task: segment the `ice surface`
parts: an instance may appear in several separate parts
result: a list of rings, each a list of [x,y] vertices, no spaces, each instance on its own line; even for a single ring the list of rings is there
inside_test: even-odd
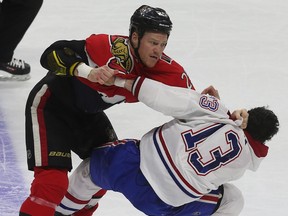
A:
[[[169,14],[174,24],[173,30],[165,52],[184,66],[196,87],[200,91],[212,83],[219,91],[222,99],[231,110],[241,107],[249,108],[257,106],[267,105],[278,114],[281,126],[279,134],[269,143],[270,149],[269,155],[256,173],[247,172],[241,180],[234,182],[242,191],[245,197],[245,206],[241,215],[246,216],[286,215],[288,197],[287,180],[287,155],[288,149],[286,133],[288,129],[288,121],[286,95],[288,91],[288,0],[190,0],[174,1],[176,0],[140,1],[131,0],[121,1],[110,0],[103,3],[93,0],[51,0],[45,1],[36,19],[15,52],[15,58],[22,58],[32,65],[31,80],[23,82],[0,82],[0,89],[0,216],[18,215],[18,208],[28,192],[33,174],[27,170],[25,148],[24,125],[24,111],[26,99],[31,88],[47,73],[39,64],[40,55],[52,42],[62,39],[84,39],[93,33],[128,34],[129,20],[131,15],[137,7],[143,4],[147,4],[164,8]],[[121,104],[110,108],[107,112],[120,138],[139,138],[153,127],[159,125],[170,118],[151,110],[143,105],[139,104]],[[114,215],[136,216],[144,215],[134,209],[122,195],[110,191],[101,201],[99,210],[95,215],[109,216]],[[74,167],[80,162],[74,154]]]

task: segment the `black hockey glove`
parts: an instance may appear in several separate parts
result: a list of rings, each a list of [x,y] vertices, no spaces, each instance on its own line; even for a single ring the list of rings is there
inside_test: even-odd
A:
[[[65,47],[64,49],[60,50],[54,50],[50,53],[47,56],[47,63],[50,71],[54,72],[56,75],[65,76],[74,76],[74,72],[75,68],[82,62],[81,56],[80,58],[72,49]]]

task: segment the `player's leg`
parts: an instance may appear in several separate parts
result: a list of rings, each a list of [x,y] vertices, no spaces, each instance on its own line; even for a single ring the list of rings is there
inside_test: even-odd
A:
[[[106,114],[102,111],[92,114],[83,114],[79,115],[79,121],[77,121],[78,129],[75,129],[74,132],[76,141],[80,145],[73,146],[73,150],[80,158],[85,159],[89,157],[93,148],[97,147],[103,144],[108,142],[112,142],[117,140],[117,136],[111,123]]]
[[[235,186],[231,184],[227,183],[223,185],[224,187],[224,194],[219,207],[215,213],[214,212],[213,216],[234,216],[239,215],[243,208],[244,204],[244,199],[242,194],[240,190]]]
[[[0,1],[0,52],[0,79],[6,79],[25,80],[30,78],[29,74],[30,70],[30,65],[20,59],[13,58],[14,51],[29,27],[37,14],[42,4],[43,0],[5,0],[1,3]]]
[[[93,183],[90,178],[89,159],[86,159],[74,170],[72,174],[69,178],[69,186],[67,192],[65,196],[62,200],[60,205],[57,207],[56,211],[62,214],[58,215],[70,215],[78,211],[86,206],[85,215],[88,215],[88,210],[87,206],[90,201],[90,206],[97,207],[98,200],[94,200],[94,203],[91,202],[91,198],[94,196],[98,196],[100,199],[104,195],[106,191],[101,188]],[[84,215],[84,209],[81,214]]]
[[[34,19],[40,8],[42,4],[43,0],[5,0],[1,3],[0,20],[0,62],[4,62],[4,61],[8,62],[12,59],[14,51],[19,42],[20,42],[26,31]]]
[[[40,168],[35,167],[34,172],[34,179],[31,185],[30,194],[29,196],[23,203],[20,210],[20,216],[32,216],[36,215],[47,216],[53,216],[58,203],[60,202],[67,189],[68,184],[67,175],[67,170],[48,169]]]
[[[99,202],[101,198],[105,195],[106,191],[107,190],[102,189],[92,196],[92,198],[86,206],[79,211],[76,212],[72,215],[75,216],[92,216],[93,214],[99,206]]]
[[[82,126],[81,124],[81,130],[78,130],[74,133],[77,134],[76,138],[78,143],[81,143],[82,145],[75,146],[72,150],[76,153],[83,159],[84,159],[90,156],[92,149],[103,144],[103,143],[112,142],[116,140],[117,136],[108,118],[104,112],[99,112],[95,114],[83,115],[81,117]],[[73,181],[69,180],[69,186],[68,192],[65,196],[61,203],[59,208],[56,209],[59,215],[64,215],[70,213],[64,209],[72,208],[75,216],[88,216],[93,215],[93,212],[95,212],[99,205],[99,200],[105,195],[106,191],[102,189],[96,188],[87,197],[86,194],[80,194],[75,197],[69,193],[69,190],[74,190],[72,189],[78,187],[77,181]],[[80,193],[85,190],[77,190],[79,194]],[[78,170],[79,168],[75,169]]]
[[[79,210],[76,208],[79,208],[79,204],[87,203],[88,200],[82,200],[78,199],[70,194],[67,193],[56,210],[55,215],[53,216],[61,216],[65,215],[64,212],[70,212],[65,210],[66,209],[70,207],[75,209],[70,211],[74,212],[73,215],[74,216],[92,216],[93,214],[99,206],[99,200],[103,197],[106,192],[106,190],[102,189],[93,195],[89,202],[82,207],[83,208]],[[62,203],[66,203],[66,205],[65,207]],[[76,210],[76,212],[75,212],[73,211]]]
[[[74,142],[71,133],[70,128],[61,116],[70,113],[66,110],[63,110],[63,105],[57,103],[54,97],[45,83],[45,77],[31,92],[28,99],[25,112],[26,118],[26,143],[28,163],[28,169],[34,172],[34,179],[31,185],[29,197],[23,203],[20,210],[20,215],[32,215],[53,216],[56,207],[64,196],[68,187],[68,179],[67,172],[72,169],[70,148],[69,145]]]
[[[185,204],[174,209],[174,213],[173,214],[174,216],[193,215],[212,215],[218,208],[221,202],[222,197],[223,193],[223,186],[220,186],[218,189],[210,191],[210,193],[203,196],[198,200]]]
[[[59,216],[62,215],[75,215],[88,216],[92,215],[94,211],[97,207],[99,198],[103,196],[106,191],[99,187],[97,181],[101,184],[106,186],[106,189],[112,189],[110,183],[114,185],[116,181],[121,179],[125,179],[123,172],[126,173],[128,168],[126,163],[122,161],[118,161],[117,157],[118,158],[126,158],[127,148],[124,146],[127,141],[114,142],[110,142],[105,144],[100,148],[98,152],[97,159],[95,160],[95,156],[92,155],[92,163],[90,159],[84,160],[77,168],[69,178],[69,186],[67,194],[57,209],[57,213],[55,215]],[[87,206],[93,204],[91,198],[96,192],[97,199],[95,199],[92,208],[86,208]],[[134,148],[139,148],[134,144],[138,141],[132,140],[134,141],[128,141],[129,145],[134,145]],[[99,179],[101,179],[93,182],[91,177],[93,174],[94,178],[96,174]],[[139,160],[140,156],[136,154],[138,169],[139,167]],[[115,149],[114,147],[119,144],[120,148]],[[108,174],[113,170],[113,176]],[[127,164],[131,166],[131,162]],[[121,178],[118,178],[120,174]],[[119,168],[120,165],[122,169]],[[127,160],[129,160],[130,156]],[[121,163],[118,165],[116,164]],[[79,211],[77,210],[82,209]]]

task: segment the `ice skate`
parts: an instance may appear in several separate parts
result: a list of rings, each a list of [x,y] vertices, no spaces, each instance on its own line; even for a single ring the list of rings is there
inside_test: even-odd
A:
[[[0,81],[7,81],[11,80],[20,81],[24,81],[30,79],[30,65],[25,62],[24,60],[13,58],[10,62],[6,63],[4,63],[0,62]]]

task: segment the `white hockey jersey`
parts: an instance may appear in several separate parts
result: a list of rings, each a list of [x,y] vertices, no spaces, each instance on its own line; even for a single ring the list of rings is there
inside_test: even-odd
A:
[[[139,77],[134,83],[132,93],[142,102],[153,109],[175,118],[174,119],[157,128],[153,129],[142,137],[140,145],[141,162],[140,167],[143,173],[159,197],[165,202],[173,206],[179,206],[198,199],[205,194],[226,182],[240,178],[247,169],[256,170],[263,157],[267,155],[268,147],[261,143],[254,141],[249,136],[249,141],[243,131],[240,127],[242,120],[234,121],[230,119],[229,111],[219,100],[212,96],[199,94],[195,91],[183,88],[171,87],[155,81]]]

